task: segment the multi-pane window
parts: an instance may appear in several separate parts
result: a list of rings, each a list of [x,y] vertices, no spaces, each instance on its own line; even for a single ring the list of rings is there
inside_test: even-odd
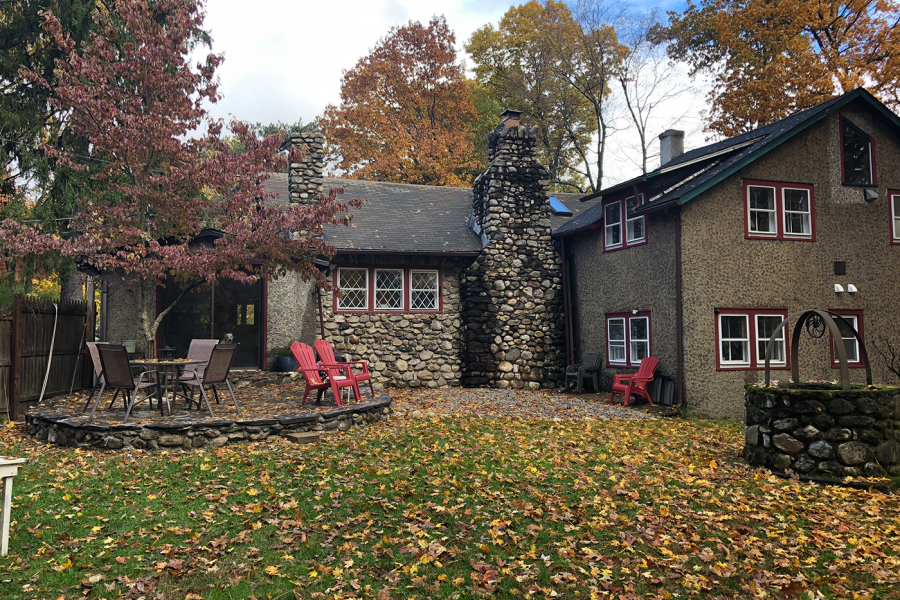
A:
[[[645,311],[636,314],[628,313],[607,315],[607,328],[608,362],[610,366],[638,366],[643,359],[649,357],[651,352],[650,327],[650,313]]]
[[[645,240],[644,223],[644,217],[636,215],[635,212],[641,205],[643,196],[639,195],[627,199],[625,203],[626,209],[626,242],[629,244]]]
[[[722,369],[764,369],[767,346],[770,340],[774,339],[770,365],[775,368],[787,368],[787,362],[785,340],[785,329],[778,330],[778,327],[787,316],[787,312],[780,309],[720,309],[716,320],[717,332],[717,353],[718,367]]]
[[[805,184],[745,181],[745,204],[746,238],[814,240],[814,222],[813,187]]]
[[[605,206],[604,211],[605,241],[605,246],[607,249],[622,246],[622,225],[621,202],[616,201]]]
[[[340,292],[337,302],[337,308],[340,310],[366,310],[368,307],[368,270],[357,268],[340,268],[338,271],[338,288]]]
[[[837,344],[841,343],[844,347],[848,364],[861,364],[859,343],[853,331],[857,331],[862,338],[862,315],[861,311],[856,311],[852,314],[842,310],[841,318],[834,318],[842,339],[838,340],[832,336],[832,345],[833,365],[837,366],[839,363]]]
[[[773,365],[782,365],[786,363],[784,328],[776,333],[776,330],[785,317],[779,315],[773,315],[757,314],[755,318],[756,326],[757,353],[756,358],[757,366],[764,366],[767,347],[774,335],[774,342],[770,362]]]
[[[410,272],[410,310],[438,310],[439,306],[439,284],[437,271],[429,270],[414,270]]]
[[[340,294],[336,296],[334,309],[339,312],[437,312],[441,311],[440,272],[435,269],[384,268],[338,267],[336,281]]]
[[[890,195],[890,199],[892,230],[892,241],[895,243],[900,243],[900,193]]]
[[[854,185],[875,185],[874,156],[874,140],[846,119],[841,119],[843,183]]]
[[[403,310],[404,306],[404,298],[403,287],[404,273],[402,269],[375,269],[375,310]]]

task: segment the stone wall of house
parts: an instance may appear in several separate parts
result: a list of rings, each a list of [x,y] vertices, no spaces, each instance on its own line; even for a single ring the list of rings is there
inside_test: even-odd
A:
[[[745,401],[745,433],[744,460],[753,465],[765,466],[781,471],[790,469],[803,475],[833,479],[862,475],[879,477],[900,475],[900,388],[895,386],[874,390],[801,389],[794,387],[767,387],[747,386]]]
[[[409,257],[364,255],[359,257],[340,255],[336,260],[341,266],[354,267],[358,266],[407,268],[412,267],[440,269],[442,276],[441,293],[443,310],[437,313],[367,312],[334,312],[334,292],[328,292],[323,298],[326,340],[348,360],[367,360],[376,387],[432,387],[460,385],[461,369],[460,353],[461,349],[460,277],[468,261],[435,257]]]
[[[317,202],[323,190],[323,172],[325,164],[324,149],[324,136],[318,132],[294,132],[289,134],[288,139],[292,148],[302,153],[302,162],[291,162],[289,182],[290,202],[305,204],[312,204]]]
[[[473,206],[476,232],[482,232],[488,242],[477,259],[465,272],[461,290],[463,301],[463,385],[474,386],[547,388],[561,385],[564,349],[561,283],[561,258],[551,241],[548,173],[536,158],[536,132],[512,119],[498,126],[489,136],[489,168],[475,180]]]

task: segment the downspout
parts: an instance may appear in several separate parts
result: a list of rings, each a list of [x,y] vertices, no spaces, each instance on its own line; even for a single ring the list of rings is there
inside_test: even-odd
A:
[[[665,215],[675,221],[676,228],[675,239],[675,259],[676,265],[675,269],[676,283],[676,346],[677,364],[676,385],[677,407],[681,407],[683,403],[684,383],[684,360],[683,337],[683,305],[682,282],[682,231],[680,215],[680,209],[678,213],[666,208]]]
[[[568,257],[566,253],[566,246],[565,237],[560,238],[562,269],[563,304],[564,306],[564,330],[566,346],[567,360],[567,364],[571,364],[575,362],[575,354],[571,297]]]

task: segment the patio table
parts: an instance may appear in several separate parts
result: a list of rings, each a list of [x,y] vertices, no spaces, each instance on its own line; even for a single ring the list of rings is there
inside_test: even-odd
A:
[[[2,492],[3,496],[2,501],[2,514],[0,514],[0,556],[6,556],[8,552],[8,541],[11,507],[13,478],[17,473],[19,466],[25,463],[25,459],[14,459],[0,456],[0,478],[2,478]]]
[[[132,360],[131,363],[135,365],[158,367],[158,376],[163,378],[162,385],[157,387],[158,400],[160,408],[160,413],[164,416],[162,404],[163,397],[169,403],[168,395],[169,393],[169,375],[174,372],[177,378],[179,367],[200,364],[207,362],[202,360],[180,359],[142,359],[140,360]],[[171,403],[168,410],[171,416]]]

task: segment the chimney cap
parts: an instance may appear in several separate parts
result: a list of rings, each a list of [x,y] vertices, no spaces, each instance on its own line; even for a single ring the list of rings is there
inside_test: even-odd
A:
[[[509,125],[518,124],[521,115],[523,111],[521,111],[510,109],[506,109],[500,116],[502,123]],[[509,123],[509,121],[515,121],[515,123]]]

